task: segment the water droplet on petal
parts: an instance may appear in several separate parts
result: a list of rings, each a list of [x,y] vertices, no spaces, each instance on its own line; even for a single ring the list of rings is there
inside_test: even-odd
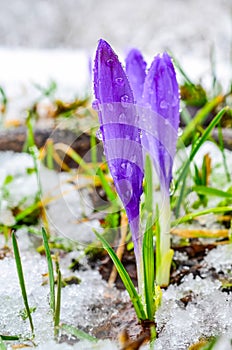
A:
[[[126,121],[126,115],[123,113],[122,112],[119,116],[119,123],[125,123]]]
[[[117,170],[115,166],[111,164],[110,169],[112,175],[116,180],[118,178],[118,174]]]
[[[133,173],[133,169],[132,165],[129,162],[125,163],[127,162],[123,162],[122,164],[121,162],[121,167],[123,170],[123,176],[127,177],[131,177]]]
[[[100,103],[98,99],[97,99],[93,101],[92,104],[92,108],[97,111],[100,111]]]
[[[175,96],[173,96],[172,107],[173,107],[177,106],[178,102],[178,98]]]
[[[180,137],[183,133],[183,132],[182,128],[178,128],[178,137]]]
[[[102,133],[100,129],[98,129],[96,133],[96,138],[97,136],[98,140],[102,141],[103,137],[102,138]]]
[[[154,89],[153,88],[149,88],[149,94],[152,95],[154,94]]]
[[[124,86],[124,79],[120,77],[119,77],[115,79],[117,85],[122,86]]]
[[[136,114],[135,119],[135,125],[138,125],[140,119],[138,114],[137,116]]]
[[[123,95],[121,98],[121,103],[123,108],[124,106],[124,108],[128,106],[129,100],[129,99],[128,95]]]
[[[127,190],[125,193],[125,197],[127,201],[128,199],[128,202],[131,197],[131,193],[132,195],[131,190]]]
[[[131,159],[130,159],[132,163],[135,163],[137,158],[136,155],[132,155]]]
[[[110,58],[106,61],[106,65],[110,67],[113,65],[113,61],[114,62],[112,58]]]
[[[133,173],[133,168],[131,164],[129,163],[127,163],[126,171],[126,175],[127,177],[131,177]]]
[[[113,111],[113,104],[109,103],[108,102],[107,107],[109,111]]]
[[[160,108],[163,109],[167,109],[168,107],[168,103],[164,100],[163,99],[160,103]]]

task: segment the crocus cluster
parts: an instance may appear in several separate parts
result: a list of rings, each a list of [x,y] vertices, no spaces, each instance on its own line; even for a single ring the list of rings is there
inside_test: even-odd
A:
[[[138,279],[142,280],[142,264],[141,260],[142,240],[143,236],[140,231],[140,198],[143,191],[144,163],[145,154],[149,154],[152,160],[157,174],[160,180],[160,184],[163,200],[163,204],[160,210],[161,248],[163,260],[160,264],[163,266],[168,260],[167,255],[170,256],[170,201],[169,189],[172,175],[173,160],[175,153],[179,120],[179,92],[174,69],[171,59],[167,53],[156,56],[147,72],[147,65],[138,49],[132,49],[127,56],[125,71],[117,56],[108,43],[100,39],[96,54],[94,69],[94,90],[96,99],[93,103],[93,107],[98,111],[100,127],[106,159],[119,196],[126,210],[131,230],[137,264]],[[157,272],[156,279],[157,284],[168,284],[169,275]]]

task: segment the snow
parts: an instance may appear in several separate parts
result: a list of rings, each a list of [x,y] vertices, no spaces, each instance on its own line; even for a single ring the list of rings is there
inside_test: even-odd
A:
[[[217,280],[211,280],[206,271],[213,268],[218,272],[222,270],[231,278],[232,254],[232,249],[230,245],[222,245],[209,252],[205,258],[201,272],[206,278],[187,276],[179,286],[171,285],[164,291],[162,304],[156,315],[157,327],[159,334],[154,346],[155,350],[169,349],[174,350],[183,350],[203,337],[228,334],[232,329],[231,315],[232,311],[232,295],[221,291],[221,282]],[[39,164],[39,170],[44,199],[53,197],[57,199],[50,202],[46,208],[51,230],[56,235],[62,236],[84,245],[94,239],[92,228],[97,224],[99,230],[99,224],[96,220],[90,223],[76,224],[84,212],[88,215],[92,212],[91,202],[86,191],[81,193],[76,190],[76,183],[73,179],[74,174],[60,173],[50,170]],[[118,300],[129,301],[124,295],[117,291],[112,292],[97,271],[88,269],[73,274],[81,279],[80,285],[69,285],[62,289],[61,321],[75,326],[90,332],[98,325],[103,324],[109,317],[117,312],[116,304]],[[27,227],[22,227],[17,232],[30,305],[37,310],[32,314],[35,325],[36,341],[42,349],[60,349],[61,345],[50,341],[53,337],[53,329],[52,318],[48,302],[49,294],[48,285],[41,286],[43,280],[42,275],[48,271],[45,259],[40,257],[33,249],[34,237],[27,236]],[[27,321],[23,321],[19,315],[20,310],[24,309],[15,267],[15,262],[11,256],[0,261],[1,274],[0,279],[0,334],[21,334],[22,338],[29,337],[29,326]],[[3,165],[0,175],[2,187],[7,174],[15,177],[8,186],[9,200],[2,203],[10,214],[11,195],[14,199],[14,205],[20,198],[30,195],[33,199],[37,192],[35,173],[28,174],[27,169],[33,167],[33,159],[27,154],[18,154],[11,152],[0,152],[0,158]],[[72,252],[67,255],[65,259],[61,259],[61,270],[63,276],[70,276],[69,265],[73,257],[79,256],[82,252]],[[201,160],[206,151],[215,156],[217,150],[212,143],[206,142],[199,153]],[[107,340],[96,343],[96,349],[117,349],[118,345]],[[87,341],[83,341],[72,347],[85,350],[95,348]],[[191,295],[188,305],[184,308],[181,298]],[[183,260],[187,257],[180,253],[175,256]],[[228,342],[227,337],[221,337],[220,342]],[[70,348],[69,344],[62,344],[64,350]],[[220,160],[216,156],[213,161]],[[27,186],[19,185],[27,182]],[[1,218],[5,211],[1,210]],[[83,185],[86,180],[81,179]]]
[[[122,61],[128,48],[135,46],[140,48],[149,62],[156,53],[169,48],[192,80],[201,80],[207,88],[211,88],[211,78],[210,53],[214,46],[217,75],[225,91],[228,87],[231,77],[231,67],[230,56],[232,35],[231,18],[231,0],[188,0],[140,1],[120,0],[116,2],[105,0],[93,1],[58,0],[53,2],[39,0],[33,3],[29,0],[17,0],[13,4],[1,0],[1,13],[0,84],[4,89],[9,100],[9,106],[5,120],[16,119],[25,120],[26,110],[41,96],[35,84],[46,86],[53,80],[57,83],[58,89],[54,97],[66,100],[92,93],[90,65],[98,39],[102,37],[109,41],[119,54]],[[169,286],[163,293],[163,303],[157,314],[157,324],[160,334],[154,346],[154,350],[184,350],[203,336],[223,335],[213,350],[231,350],[230,340],[232,328],[232,295],[221,292],[221,283],[206,276],[204,280],[190,275],[185,278],[180,286]],[[77,191],[75,183],[69,181],[69,174],[58,174],[40,165],[40,175],[43,191],[43,199],[55,197],[46,208],[46,212],[52,233],[57,234],[84,245],[94,239],[93,228],[100,229],[98,220],[76,224],[83,214],[89,215],[92,211],[91,202],[86,191]],[[53,339],[52,316],[49,307],[49,292],[48,285],[41,285],[43,281],[42,275],[47,272],[46,260],[33,251],[35,237],[27,236],[27,228],[23,227],[17,231],[30,306],[35,306],[36,310],[32,315],[35,326],[35,341],[38,345],[37,350],[88,350],[92,349],[111,350],[118,349],[119,345],[108,340],[100,341],[96,344],[82,341],[72,346],[67,344],[57,344]],[[110,315],[118,312],[114,306],[117,300],[125,297],[117,291],[109,293],[109,288],[97,272],[89,269],[74,274],[83,281],[78,285],[73,285],[62,288],[61,321],[91,331],[93,325],[102,324]],[[0,222],[6,225],[14,224],[12,208],[18,205],[22,208],[34,201],[38,189],[35,174],[26,171],[33,166],[33,160],[29,155],[10,152],[0,152],[0,173],[1,203]],[[23,321],[18,312],[24,309],[13,257],[0,260],[0,334],[19,334],[23,337],[30,336],[28,320]],[[209,268],[219,272],[223,270],[226,277],[231,277],[232,256],[231,245],[219,246],[208,253],[204,260],[202,275]],[[196,159],[197,164],[201,166],[202,154],[211,153],[213,166],[212,183],[218,184],[218,188],[227,189],[228,184],[222,168],[216,165],[223,159],[217,147],[208,141],[203,146]],[[60,262],[63,276],[71,275],[67,267],[73,253]],[[225,151],[229,170],[232,166],[231,152]],[[180,299],[192,295],[186,309]],[[15,178],[7,185],[3,184],[8,174]],[[26,202],[20,203],[22,198],[26,198]]]
[[[115,305],[118,301],[120,297],[120,292],[110,289],[105,281],[102,280],[98,272],[90,269],[76,273],[72,273],[61,263],[61,270],[64,277],[75,275],[81,279],[80,285],[69,285],[62,289],[61,318],[61,322],[71,324],[80,329],[88,330],[93,325],[103,324],[109,315],[117,312]],[[23,268],[28,297],[30,307],[36,307],[36,311],[32,313],[33,322],[35,327],[35,336],[34,340],[36,344],[41,344],[41,349],[50,349],[49,342],[53,337],[54,333],[52,316],[49,305],[49,289],[48,284],[41,283],[44,281],[43,275],[47,273],[47,264],[45,258],[41,258],[38,253],[23,250],[21,254]],[[0,280],[0,311],[1,315],[0,322],[0,334],[19,335],[23,338],[28,338],[30,334],[29,324],[28,320],[23,321],[19,313],[24,307],[17,276],[15,262],[13,258],[10,257],[0,261],[0,267],[1,271]],[[84,341],[80,348],[86,350],[90,348],[90,344]],[[20,247],[22,246],[25,238],[17,233]],[[110,342],[106,341],[106,348],[100,346],[101,342],[96,347],[96,349],[106,349]],[[88,297],[85,293],[88,289]],[[57,349],[61,348],[57,345]]]

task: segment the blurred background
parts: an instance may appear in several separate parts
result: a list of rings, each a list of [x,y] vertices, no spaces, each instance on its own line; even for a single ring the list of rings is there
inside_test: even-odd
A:
[[[99,38],[107,39],[123,60],[126,50],[132,47],[137,47],[142,50],[148,62],[156,53],[166,49],[170,50],[193,79],[197,78],[206,82],[211,79],[212,59],[215,63],[216,73],[227,88],[232,76],[231,67],[232,19],[232,0],[116,0],[39,0],[35,1],[27,0],[1,0],[0,41],[0,83],[10,95],[17,87],[19,82],[26,86],[29,81],[45,84],[49,80],[53,79],[70,95],[70,91],[78,93],[85,91],[91,92],[90,61],[93,57]]]
[[[231,0],[132,0],[97,0],[40,0],[34,1],[26,0],[1,1],[0,41],[2,46],[13,47],[46,48],[57,48],[86,49],[90,51],[94,49],[98,39],[102,37],[109,41],[118,49],[124,49],[131,46],[138,46],[144,51],[150,54],[168,47],[175,51],[177,55],[193,52],[201,55],[208,55],[210,46],[215,45],[227,56],[229,52],[231,42],[232,20],[232,5]]]

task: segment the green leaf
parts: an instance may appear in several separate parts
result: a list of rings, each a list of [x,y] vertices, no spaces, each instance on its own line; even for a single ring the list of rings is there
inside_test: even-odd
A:
[[[12,236],[12,241],[14,253],[16,264],[17,271],[20,285],[22,295],[26,311],[27,311],[28,319],[29,317],[30,327],[33,334],[34,331],[34,327],[31,315],[30,308],[28,302],[27,294],[26,289],[25,283],[22,266],[21,259],[18,247],[17,241],[15,235],[15,233],[13,233]]]
[[[191,121],[185,128],[178,142],[177,146],[179,149],[180,145],[187,143],[186,142],[199,124],[202,124],[208,115],[222,100],[223,99],[221,95],[219,95],[204,105],[204,107],[202,107]]]
[[[3,342],[2,338],[1,337],[0,335],[0,350],[7,350],[7,349],[4,343]]]
[[[24,310],[20,310],[19,315],[20,316],[21,316],[23,320],[26,320],[28,318],[28,314],[26,309],[22,309]],[[36,311],[36,307],[30,307],[30,313],[32,313]]]
[[[144,234],[143,243],[143,253],[144,275],[144,283],[145,297],[145,301],[147,312],[147,316],[150,321],[154,320],[155,307],[154,306],[154,289],[155,277],[154,268],[155,270],[154,261],[154,256],[153,235],[152,224],[153,224],[152,220],[152,216],[151,212],[148,216],[146,227],[146,230]]]
[[[224,144],[223,138],[222,129],[221,125],[219,123],[218,130],[218,134],[219,148],[222,154],[223,162],[224,167],[226,176],[227,177],[227,181],[229,182],[231,181],[231,177],[228,166],[225,153]]]
[[[201,137],[195,142],[192,148],[190,155],[183,168],[176,182],[178,185],[182,179],[186,177],[190,165],[198,151],[203,144],[207,139],[214,128],[219,122],[225,113],[228,109],[229,108],[225,107],[218,113],[205,130]]]
[[[227,206],[223,207],[209,208],[201,211],[190,213],[186,215],[181,218],[174,220],[171,224],[172,227],[177,225],[183,223],[190,221],[197,217],[209,214],[216,214],[220,213],[231,212],[232,210],[232,206]]]
[[[20,336],[16,335],[14,336],[2,335],[1,333],[0,337],[2,340],[7,341],[15,341],[20,340]]]
[[[8,185],[10,183],[14,180],[14,177],[11,175],[7,175],[3,183],[3,185]]]
[[[227,198],[232,199],[232,193],[227,192],[213,188],[205,186],[193,186],[192,189],[192,191],[194,191],[198,193],[199,194],[211,196],[214,196],[223,198]]]
[[[55,317],[55,288],[54,273],[52,259],[48,241],[48,239],[46,231],[43,227],[42,229],[42,232],[44,245],[45,251],[48,267],[49,278],[50,292],[50,306],[53,312],[53,316]]]
[[[106,194],[108,199],[112,202],[117,198],[116,194],[112,189],[107,180],[101,168],[98,168],[97,173],[96,173],[99,177],[101,181],[102,186]]]
[[[95,167],[96,167],[97,161],[97,145],[95,133],[94,129],[92,127],[90,137],[90,145],[91,149],[90,147],[91,155],[91,162],[94,166]]]
[[[61,274],[60,269],[58,270],[57,283],[57,296],[56,300],[55,315],[54,319],[55,333],[56,335],[56,330],[59,325],[60,319],[61,300],[61,289],[62,285]]]
[[[146,155],[145,166],[145,183],[144,187],[145,199],[145,203],[144,207],[147,211],[148,213],[152,213],[153,209],[153,190],[152,171],[152,163],[150,158],[148,154]]]
[[[78,329],[70,325],[64,324],[63,324],[59,327],[64,330],[68,333],[74,336],[78,339],[83,340],[87,340],[91,342],[97,342],[98,340],[98,339],[81,330]]]
[[[106,250],[110,256],[120,276],[129,295],[133,305],[136,313],[139,320],[145,320],[147,317],[140,299],[140,297],[137,292],[130,277],[119,259],[114,251],[108,243],[99,233],[94,230],[94,232],[97,237],[101,242],[103,246]]]

